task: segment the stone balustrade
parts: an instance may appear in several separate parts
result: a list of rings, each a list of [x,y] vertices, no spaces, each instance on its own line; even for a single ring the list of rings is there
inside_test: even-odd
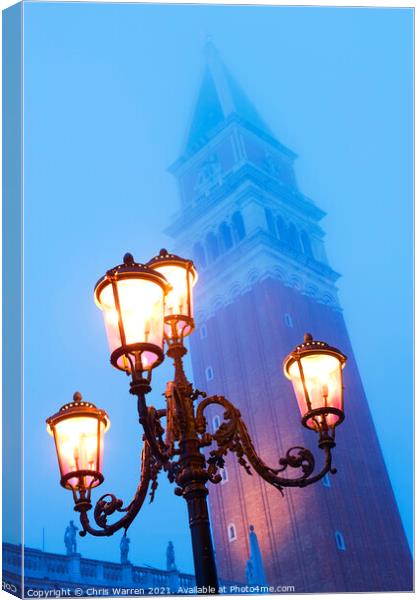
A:
[[[77,553],[69,555],[62,555],[46,552],[36,549],[25,547],[24,552],[25,584],[25,590],[62,590],[67,589],[74,590],[78,586],[83,589],[91,588],[95,590],[109,590],[111,593],[113,588],[143,588],[146,596],[149,589],[160,590],[164,593],[177,593],[180,587],[194,587],[195,579],[193,575],[181,573],[177,571],[167,571],[149,567],[135,566],[130,563],[122,564],[86,558]],[[20,546],[3,543],[3,579],[15,585],[20,590],[20,579],[22,556],[22,550]],[[108,595],[104,592],[96,595]],[[38,593],[32,595],[38,598]]]

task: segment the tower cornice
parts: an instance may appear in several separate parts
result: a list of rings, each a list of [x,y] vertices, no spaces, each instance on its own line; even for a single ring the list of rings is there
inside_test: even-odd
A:
[[[172,222],[165,230],[166,234],[175,237],[181,232],[195,224],[199,218],[212,208],[219,202],[240,189],[254,184],[265,189],[275,196],[279,196],[279,201],[300,213],[306,218],[319,221],[327,214],[302,194],[285,185],[280,181],[272,176],[263,172],[251,164],[245,162],[239,169],[229,172],[224,178],[222,184],[213,188],[207,196],[203,196],[194,204],[174,215]]]
[[[296,290],[302,295],[310,297],[316,302],[327,305],[332,309],[342,312],[335,283],[340,275],[328,266],[307,257],[304,261],[291,252],[277,240],[265,232],[258,231],[244,239],[241,243],[220,257],[200,273],[200,280],[195,292],[196,306],[200,307],[196,314],[198,324],[213,316],[219,309],[232,303],[240,296],[250,291],[256,285],[270,278]],[[223,270],[223,278],[218,274]]]
[[[181,176],[185,170],[189,168],[194,161],[200,161],[209,152],[209,147],[215,145],[222,140],[224,136],[235,127],[241,127],[249,132],[254,134],[280,152],[289,160],[294,161],[298,155],[271,135],[235,113],[233,113],[211,130],[211,135],[206,142],[194,151],[185,152],[175,161],[168,167],[168,171],[173,175]]]

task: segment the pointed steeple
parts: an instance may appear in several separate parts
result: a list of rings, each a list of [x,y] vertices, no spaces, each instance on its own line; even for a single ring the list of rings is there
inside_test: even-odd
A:
[[[231,118],[235,118],[265,134],[272,136],[270,130],[259,115],[251,102],[229,72],[221,60],[218,52],[212,41],[208,38],[204,50],[206,61],[204,73],[186,143],[184,153],[189,155],[200,149],[216,131],[218,127],[222,125]]]
[[[329,267],[325,253],[323,238],[324,233],[319,223],[325,213],[299,190],[294,169],[295,153],[275,139],[245,94],[236,83],[221,61],[213,44],[206,42],[206,65],[193,116],[187,129],[188,133],[183,153],[168,169],[176,177],[182,205],[165,232],[176,239],[179,252],[191,254],[203,275],[195,291],[200,310],[196,320],[203,321],[213,316],[220,306],[220,302],[230,303],[236,295],[249,288],[251,277],[280,279],[286,281],[288,286],[299,286],[303,293],[339,309],[335,280],[340,276]],[[224,277],[211,277],[213,264]],[[230,257],[226,262],[221,258],[225,255]],[[206,274],[209,280],[203,284]]]

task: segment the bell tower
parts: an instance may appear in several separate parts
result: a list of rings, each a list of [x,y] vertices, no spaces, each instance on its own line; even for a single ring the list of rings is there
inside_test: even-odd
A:
[[[339,473],[307,488],[286,489],[285,498],[258,477],[248,475],[229,455],[221,483],[210,488],[210,507],[216,554],[220,578],[245,582],[246,563],[250,554],[248,531],[251,523],[257,531],[268,585],[293,586],[296,592],[387,591],[412,589],[412,561],[347,332],[337,293],[338,273],[328,264],[321,221],[326,214],[299,190],[294,171],[297,155],[277,140],[220,59],[211,41],[205,45],[206,65],[181,157],[169,168],[178,181],[181,206],[166,231],[175,239],[175,251],[193,258],[200,276],[195,291],[196,330],[190,339],[195,386],[210,393],[225,395],[239,407],[260,455],[273,468],[290,447],[302,445],[310,448],[321,461],[316,435],[302,428],[298,408],[289,382],[282,375],[282,360],[307,332],[341,349],[349,358],[344,372],[346,421],[337,429],[334,461]],[[211,426],[216,430],[224,416],[215,410],[210,414]]]

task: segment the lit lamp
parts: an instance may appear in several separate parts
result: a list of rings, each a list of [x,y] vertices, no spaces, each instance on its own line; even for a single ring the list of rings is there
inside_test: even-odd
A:
[[[192,300],[192,289],[196,282],[198,277],[193,262],[170,253],[166,249],[162,249],[159,254],[148,262],[147,265],[163,275],[171,287],[165,298],[165,336],[171,340],[181,340],[193,332],[194,326]]]
[[[66,404],[55,414],[47,419],[47,430],[54,438],[61,477],[60,483],[63,487],[72,491],[77,506],[86,503],[90,504],[90,493],[91,489],[101,484],[104,479],[102,473],[103,439],[105,431],[110,427],[110,421],[105,411],[97,408],[94,404],[83,401],[81,394],[77,391],[73,397],[73,402]]]
[[[168,289],[168,285],[164,275],[145,265],[135,262],[131,254],[124,255],[124,262],[110,270],[98,282],[95,287],[95,302],[103,312],[104,318],[111,354],[110,360],[114,367],[130,373],[139,373],[148,372],[162,362],[164,341],[163,330],[164,296]]]
[[[284,372],[287,378],[291,380],[302,417],[302,422],[304,426],[324,434],[330,431],[334,434],[334,428],[344,420],[342,372],[346,362],[346,357],[337,349],[330,346],[324,342],[314,340],[310,334],[305,334],[304,343],[296,347],[284,361]]]

